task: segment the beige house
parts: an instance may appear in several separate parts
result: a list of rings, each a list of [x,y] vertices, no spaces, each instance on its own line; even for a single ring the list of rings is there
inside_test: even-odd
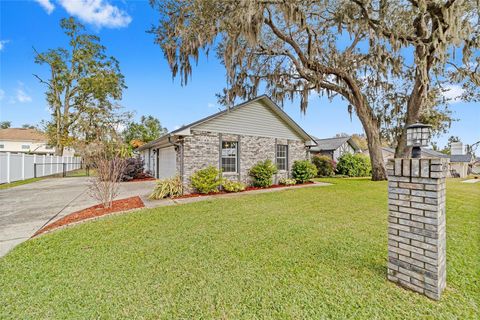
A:
[[[179,176],[182,180],[185,192],[191,192],[190,185],[190,178],[193,173],[208,166],[213,166],[221,170],[224,178],[250,184],[249,169],[259,161],[269,159],[277,165],[278,171],[275,177],[275,183],[282,177],[289,177],[294,160],[308,159],[309,146],[316,145],[312,138],[279,107],[267,96],[261,96],[254,99],[202,119],[178,129],[142,146],[137,149],[144,159],[146,168],[157,178],[167,178],[175,176]]]
[[[55,147],[48,145],[48,140],[45,134],[35,129],[23,128],[8,128],[6,129],[0,129],[0,152],[23,153],[46,155],[51,155],[55,154]],[[66,147],[64,151],[64,156],[74,156],[74,150]]]
[[[310,153],[313,155],[326,155],[336,162],[343,155],[347,153],[354,154],[361,151],[360,149],[350,137],[346,136],[347,137],[339,137],[323,139],[314,138],[317,145],[310,148]]]

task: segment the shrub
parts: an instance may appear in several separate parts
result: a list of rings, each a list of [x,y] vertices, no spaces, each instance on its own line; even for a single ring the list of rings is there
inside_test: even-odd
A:
[[[196,189],[199,192],[205,194],[213,192],[218,192],[218,189],[221,184],[220,171],[212,165],[208,167],[197,171],[191,176],[191,183],[192,187]]]
[[[337,164],[337,172],[342,175],[346,175],[350,177],[358,177],[367,176],[371,174],[371,166],[369,158],[363,155],[359,154],[352,155],[348,153],[341,156]]]
[[[286,178],[282,178],[279,180],[279,184],[284,185],[294,185],[296,184],[296,180],[294,179]]]
[[[178,177],[168,179],[158,180],[158,181],[152,193],[149,197],[149,199],[154,199],[156,200],[165,198],[170,197],[180,196],[183,192],[183,188],[182,183],[180,177],[176,176]]]
[[[236,181],[225,179],[222,184],[223,189],[228,192],[237,192],[244,191],[246,187],[246,186],[244,183]]]
[[[144,160],[139,156],[135,158],[130,158],[126,159],[125,167],[122,174],[122,181],[127,181],[146,177],[146,175],[144,171]]]
[[[313,178],[317,175],[317,170],[316,166],[309,161],[307,160],[298,160],[293,163],[292,170],[292,177],[299,183],[303,183]]]
[[[256,164],[250,169],[249,174],[253,179],[253,185],[257,187],[268,187],[272,185],[272,178],[274,174],[278,171],[276,167],[271,160],[264,160],[266,161],[261,161]]]
[[[325,155],[315,155],[312,159],[312,163],[316,166],[317,170],[317,175],[320,176],[331,176],[333,175],[335,171],[336,163],[329,157]]]

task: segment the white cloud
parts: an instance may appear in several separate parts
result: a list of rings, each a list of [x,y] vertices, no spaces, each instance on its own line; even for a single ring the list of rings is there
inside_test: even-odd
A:
[[[452,103],[460,102],[461,100],[461,96],[464,92],[464,90],[461,86],[457,85],[449,85],[445,87],[443,92],[442,93],[443,97],[448,100]]]
[[[4,90],[0,89],[0,101],[2,101],[4,99],[5,95],[5,94]]]
[[[207,106],[209,108],[216,108],[217,107],[216,104],[212,103],[208,103]]]
[[[84,22],[92,24],[98,27],[102,27],[119,28],[128,26],[132,19],[128,14],[128,13],[111,4],[104,0],[58,0],[59,4],[63,6],[66,11],[73,16],[77,17]]]
[[[32,99],[28,94],[25,89],[25,87],[23,83],[22,82],[18,82],[18,86],[19,86],[16,91],[16,101],[17,101],[21,103],[27,103],[32,101]]]
[[[0,40],[0,50],[1,52],[4,48],[4,45],[8,43],[10,41],[8,40]]]
[[[49,0],[35,0],[37,3],[41,5],[48,14],[51,14],[55,8],[55,7],[51,1]]]
[[[175,125],[174,128],[174,130],[176,130],[180,128],[182,126],[178,125]]]

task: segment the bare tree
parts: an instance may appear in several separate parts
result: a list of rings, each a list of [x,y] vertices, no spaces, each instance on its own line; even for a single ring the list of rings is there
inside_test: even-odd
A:
[[[124,158],[120,156],[118,149],[112,149],[110,145],[102,143],[98,143],[90,145],[90,152],[86,159],[89,165],[96,169],[96,176],[92,179],[90,187],[90,193],[93,198],[97,200],[106,208],[110,208],[114,199],[118,196],[119,188],[122,175],[126,165],[126,162]]]

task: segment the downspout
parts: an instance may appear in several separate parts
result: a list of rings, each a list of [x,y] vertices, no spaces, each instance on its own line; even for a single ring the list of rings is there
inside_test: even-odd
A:
[[[176,147],[180,152],[180,173],[182,184],[183,186],[184,178],[184,170],[183,151],[183,145],[172,141],[172,137],[170,134],[168,137],[168,142],[172,145]]]

